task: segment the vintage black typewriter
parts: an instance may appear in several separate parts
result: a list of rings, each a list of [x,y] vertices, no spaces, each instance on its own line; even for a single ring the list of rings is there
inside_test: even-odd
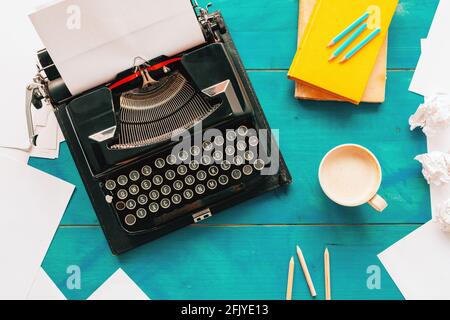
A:
[[[220,12],[209,13],[207,9],[195,8],[197,16],[207,42],[173,57],[158,57],[150,61],[138,61],[136,67],[119,74],[115,81],[76,96],[70,94],[46,49],[38,53],[41,71],[27,91],[29,104],[39,108],[44,98],[50,100],[81,176],[113,253],[119,254],[184,226],[201,221],[226,208],[291,182],[291,178]]]

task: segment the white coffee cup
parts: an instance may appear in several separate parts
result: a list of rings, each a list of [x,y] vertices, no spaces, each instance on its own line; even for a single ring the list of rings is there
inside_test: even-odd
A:
[[[359,145],[351,144],[344,144],[336,147],[326,154],[321,163],[319,170],[319,178],[320,184],[324,192],[332,201],[343,206],[354,207],[368,203],[375,209],[380,212],[387,208],[387,203],[382,197],[377,194],[381,184],[382,178],[382,172],[380,164],[374,154],[367,149]]]

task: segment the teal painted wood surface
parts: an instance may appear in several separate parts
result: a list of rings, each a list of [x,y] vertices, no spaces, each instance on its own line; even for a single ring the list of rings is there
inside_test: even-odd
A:
[[[98,227],[74,228],[60,228],[44,263],[44,267],[60,289],[69,299],[85,299],[119,267],[123,268],[152,299],[284,299],[289,258],[295,254],[295,245],[301,245],[320,299],[324,298],[323,265],[323,251],[326,246],[330,249],[333,299],[399,299],[401,295],[375,256],[401,237],[415,229],[410,226],[321,227],[315,226],[289,226],[265,227],[255,226],[215,227],[191,226],[120,257],[114,257],[109,254],[102,232]],[[296,257],[294,299],[311,299]],[[81,270],[81,290],[67,290],[67,266],[78,265]],[[368,269],[372,266],[379,267],[381,286],[380,290],[371,290],[367,287]]]
[[[284,299],[287,266],[290,256],[295,254],[295,245],[299,243],[306,254],[319,295],[323,299],[323,275],[322,254],[325,246],[330,246],[334,299],[402,299],[401,295],[375,256],[430,218],[429,190],[420,173],[420,167],[412,157],[426,151],[425,137],[419,132],[409,132],[408,119],[422,99],[407,91],[420,51],[420,39],[426,37],[438,0],[401,0],[389,32],[389,46],[387,98],[384,104],[353,106],[349,104],[297,101],[293,97],[293,84],[285,77],[296,47],[298,8],[298,0],[216,0],[214,8],[222,11],[269,121],[274,129],[279,129],[281,148],[294,178],[293,186],[250,201],[221,213],[201,225],[188,227],[119,258],[111,255],[66,145],[62,145],[60,158],[54,161],[31,159],[30,164],[76,185],[77,189],[45,260],[44,267],[69,299],[85,299],[120,266],[154,299]],[[377,214],[366,206],[350,209],[334,205],[322,193],[317,182],[317,171],[320,159],[332,146],[349,142],[360,143],[372,149],[382,163],[384,178],[381,193],[391,204],[384,214]],[[80,265],[82,272],[82,290],[68,290],[65,284],[67,277],[66,270],[69,265]],[[367,289],[367,268],[373,265],[381,267],[381,290]],[[309,299],[307,288],[297,264],[294,292],[294,298]]]
[[[363,105],[359,107],[349,104],[298,101],[292,98],[293,84],[286,79],[286,72],[280,72],[250,72],[250,77],[273,129],[280,129],[280,146],[294,179],[293,185],[234,207],[207,221],[208,224],[322,224],[405,223],[422,223],[428,221],[430,216],[429,187],[422,177],[420,164],[412,159],[417,155],[426,152],[426,143],[424,135],[419,132],[409,132],[408,119],[420,103],[420,98],[407,90],[413,72],[389,72],[386,103],[379,105]],[[378,156],[383,169],[384,178],[380,194],[384,196],[389,203],[389,208],[382,214],[375,213],[368,205],[355,208],[346,208],[336,205],[324,197],[317,178],[318,167],[323,156],[333,147],[345,143],[357,143],[366,146]],[[77,185],[77,190],[64,218],[63,224],[96,224],[96,218],[67,149],[67,145],[62,147],[60,160],[52,161],[32,159],[32,164]]]
[[[250,69],[288,69],[294,55],[297,44],[298,0],[254,0],[248,1],[226,0],[215,0],[213,8],[221,10],[231,31],[239,51],[246,67]],[[402,69],[409,68],[415,68],[420,52],[420,38],[426,38],[438,0],[400,0],[398,7],[389,32],[389,68]],[[203,0],[198,3],[210,2]]]

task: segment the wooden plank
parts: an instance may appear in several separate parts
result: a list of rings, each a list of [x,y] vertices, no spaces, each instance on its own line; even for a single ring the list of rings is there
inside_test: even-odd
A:
[[[376,255],[414,229],[412,226],[316,227],[254,227],[190,227],[149,244],[118,258],[111,256],[100,228],[64,228],[59,230],[44,262],[44,268],[67,297],[71,299],[85,299],[119,267],[123,268],[152,299],[284,299],[286,291],[286,267],[290,257],[295,255],[295,246],[300,243],[308,264],[320,300],[324,299],[323,252],[325,245],[330,249],[333,299],[402,299],[401,295],[381,265]],[[311,299],[307,285],[296,261],[293,299]],[[74,265],[79,266],[81,271],[81,290],[69,290],[66,285],[68,277],[67,268]],[[371,289],[366,286],[369,275],[366,270],[370,267],[380,270],[381,289]]]
[[[358,108],[349,104],[327,102],[298,101],[293,98],[293,82],[288,81],[284,72],[250,72],[251,79],[271,124],[274,129],[280,129],[280,137],[281,149],[294,178],[294,184],[288,188],[258,198],[232,208],[206,222],[216,224],[320,224],[403,223],[422,223],[430,220],[429,188],[420,172],[420,165],[412,159],[418,154],[426,152],[426,144],[424,134],[409,131],[408,119],[420,102],[419,97],[406,91],[413,72],[389,72],[386,103],[379,105],[363,105]],[[322,157],[330,149],[336,145],[349,142],[358,143],[368,147],[378,156],[383,168],[384,179],[380,193],[386,198],[390,206],[383,214],[375,213],[368,205],[358,208],[345,208],[335,205],[324,196],[320,188],[317,177],[317,170]],[[93,224],[97,221],[66,146],[63,145],[60,159],[53,161],[32,159],[30,164],[77,185],[77,190],[64,218],[63,224]]]
[[[249,0],[245,1],[229,0],[216,0],[212,9],[217,9],[221,10],[230,29],[246,67],[252,69],[288,69],[296,50],[297,42],[298,10],[298,0],[285,0],[281,1],[265,0]],[[439,0],[400,0],[398,8],[390,29],[389,38],[388,68],[415,68],[420,52],[420,39],[426,37]]]

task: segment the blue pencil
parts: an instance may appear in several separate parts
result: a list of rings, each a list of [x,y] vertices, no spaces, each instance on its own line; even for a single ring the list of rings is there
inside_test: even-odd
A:
[[[334,45],[338,42],[354,29],[358,25],[369,17],[369,13],[367,12],[355,21],[338,35],[334,38],[332,39],[328,45],[328,47],[330,47]]]
[[[341,63],[342,63],[348,60],[354,55],[358,52],[371,41],[382,31],[380,30],[382,29],[378,28],[375,30],[370,34],[363,40],[351,50],[346,54],[340,62]]]
[[[335,52],[333,52],[329,59],[329,61],[331,61],[337,57],[340,54],[357,38],[367,27],[367,23],[365,23],[359,27]]]

